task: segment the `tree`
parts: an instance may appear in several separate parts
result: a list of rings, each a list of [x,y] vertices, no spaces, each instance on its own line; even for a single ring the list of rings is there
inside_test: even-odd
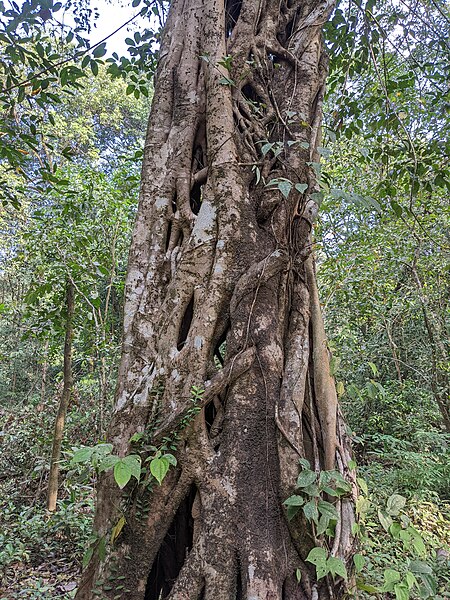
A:
[[[96,522],[97,539],[87,555],[92,557],[78,590],[77,600],[98,596],[140,599],[174,598],[325,598],[342,595],[345,566],[352,554],[352,512],[348,441],[336,402],[311,256],[313,226],[321,196],[317,181],[322,103],[327,66],[320,29],[332,9],[332,2],[173,1],[161,44],[155,92],[144,154],[141,195],[128,264],[123,344],[115,411],[108,435],[119,457],[138,454],[144,463],[142,482],[134,486],[123,460],[115,474],[123,493],[108,470],[99,483]]]
[[[58,408],[58,412],[56,417],[49,477],[47,500],[47,507],[49,511],[56,511],[58,492],[59,462],[61,459],[61,449],[65,422],[67,411],[69,406],[73,383],[72,362],[72,352],[74,305],[74,286],[71,281],[67,281],[66,286],[66,316],[64,353],[63,388]]]

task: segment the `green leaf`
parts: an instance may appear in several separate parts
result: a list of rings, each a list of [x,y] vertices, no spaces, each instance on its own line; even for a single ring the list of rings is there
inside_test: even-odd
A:
[[[297,487],[300,488],[304,488],[310,485],[316,481],[316,473],[312,471],[308,470],[305,470],[300,473],[297,479]]]
[[[350,493],[352,491],[352,487],[349,482],[346,481],[340,473],[336,472],[332,472],[333,479],[335,483],[336,491],[337,492],[339,496]]]
[[[336,384],[336,391],[339,397],[341,397],[344,395],[345,391],[345,386],[343,381],[338,381]],[[350,470],[351,468],[352,470],[351,463],[354,463],[354,461],[349,461],[348,465]]]
[[[423,540],[422,537],[418,536],[414,536],[412,543],[413,546],[418,555],[424,557],[426,556],[426,548]]]
[[[369,495],[368,488],[366,481],[362,478],[358,477],[357,480],[358,485],[364,495],[367,496]]]
[[[311,470],[311,466],[309,461],[308,460],[304,458],[300,458],[298,462],[304,470]]]
[[[127,466],[130,471],[132,476],[136,478],[139,482],[141,473],[141,460],[140,456],[136,455],[128,455],[123,458],[122,461]]]
[[[98,443],[94,448],[94,450],[97,455],[104,456],[110,453],[113,449],[113,445],[108,443]]]
[[[101,300],[98,296],[97,298],[91,298],[91,304],[97,309],[101,307]]]
[[[163,455],[163,458],[167,459],[169,463],[170,464],[174,466],[178,465],[177,464],[177,460],[176,458],[173,454],[167,453]]]
[[[281,192],[283,196],[287,199],[291,190],[293,186],[292,182],[285,178],[279,178],[275,179],[272,179],[265,185],[275,187]],[[263,146],[263,150],[264,148],[266,146]]]
[[[110,469],[114,467],[116,463],[120,460],[118,456],[114,455],[110,455],[101,461],[99,467],[99,471],[102,472]]]
[[[302,573],[300,569],[298,567],[296,570],[296,579],[298,583],[300,583],[302,575]]]
[[[368,362],[368,364],[370,367],[372,371],[374,378],[377,375],[378,371],[377,367],[376,366],[373,362]]]
[[[98,556],[100,561],[104,561],[106,557],[106,537],[104,536],[100,538],[97,549]]]
[[[330,556],[327,561],[327,567],[330,573],[334,576],[336,575],[342,577],[343,579],[347,579],[347,571],[345,565],[341,559],[337,557]]]
[[[328,567],[326,562],[324,563],[320,563],[316,565],[316,576],[317,580],[319,580],[324,577],[329,573]]]
[[[432,574],[433,570],[431,566],[426,563],[422,561],[416,560],[410,562],[409,567],[409,568],[412,573],[421,574]]]
[[[127,484],[131,478],[132,474],[130,467],[124,460],[125,459],[121,459],[114,465],[114,478],[120,489],[123,489]]]
[[[355,567],[356,573],[358,573],[363,569],[366,562],[366,560],[364,556],[358,553],[353,556],[353,560]]]
[[[105,55],[106,53],[106,42],[103,42],[94,49],[93,54],[94,58],[99,58]]]
[[[322,165],[318,162],[307,162],[306,164],[310,166],[314,171],[316,176],[320,179]]]
[[[336,508],[330,503],[326,501],[320,500],[319,500],[317,505],[319,513],[323,515],[326,515],[329,519],[333,519],[338,520],[339,517]]]
[[[337,371],[338,371],[341,360],[338,356],[332,355],[329,364],[330,373],[332,376],[336,375]]]
[[[399,530],[398,531],[398,536],[403,542],[405,547],[408,548],[410,547],[412,540],[412,536],[410,532],[407,530],[401,529]]]
[[[436,594],[437,590],[437,582],[433,575],[428,574],[420,574],[420,578],[423,585],[423,589],[426,595],[424,597],[421,592],[421,596],[426,598],[430,597],[434,598]],[[422,588],[421,591],[422,593]]]
[[[378,510],[378,517],[381,524],[384,529],[388,532],[391,525],[392,525],[392,521],[391,517],[387,515],[384,511]]]
[[[98,75],[99,69],[98,64],[95,60],[91,60],[90,63],[90,67],[93,75],[96,76]]]
[[[359,496],[356,501],[356,506],[355,504],[356,512],[359,516],[363,516],[367,513],[370,508],[371,504],[369,500],[365,497],[363,496]]]
[[[401,524],[397,522],[393,522],[389,529],[389,533],[391,534],[394,539],[399,539],[402,528]]]
[[[319,536],[326,532],[329,526],[330,520],[329,516],[325,515],[322,515],[319,520],[316,533],[318,537]]]
[[[287,199],[289,195],[292,188],[292,183],[289,181],[283,181],[285,180],[278,182],[278,188],[284,197]]]
[[[265,143],[261,148],[261,152],[263,156],[264,156],[273,148],[274,144],[269,142],[267,143]]]
[[[150,470],[152,475],[153,475],[160,485],[165,477],[168,471],[169,467],[169,462],[166,458],[163,457],[159,458],[154,458],[150,463]]]
[[[407,585],[403,583],[399,583],[401,584],[395,584],[394,587],[395,596],[396,600],[409,600],[409,589]]]
[[[302,194],[303,193],[307,190],[308,186],[308,184],[306,183],[299,183],[294,186],[297,191]]]
[[[384,582],[383,591],[389,592],[394,590],[394,584],[398,583],[401,579],[401,575],[397,570],[391,569],[386,569],[384,572]]]
[[[392,210],[397,217],[401,217],[403,210],[402,206],[395,201],[396,200],[391,200],[390,202]]]
[[[325,195],[323,191],[318,191],[320,192],[314,192],[310,195],[311,199],[312,199],[320,206],[323,200]],[[337,359],[337,361],[335,369],[332,374],[336,372],[340,362],[340,359]]]
[[[308,502],[303,506],[303,510],[305,517],[310,521],[314,521],[317,525],[318,523],[318,517],[319,517],[317,508],[316,504],[314,500],[312,500]]]
[[[325,576],[329,572],[327,566],[327,553],[325,549],[318,547],[316,547],[311,550],[306,559],[306,561],[310,562],[315,565],[316,569],[316,576],[318,580]]]
[[[418,586],[419,588],[417,580],[413,573],[411,571],[407,571],[405,578],[409,589],[412,589],[415,585],[418,589]]]
[[[386,509],[388,513],[393,516],[397,516],[404,507],[406,503],[406,498],[398,494],[392,494],[387,501]]]
[[[320,495],[319,487],[315,484],[311,484],[311,485],[305,487],[300,491],[305,494],[311,497],[319,497]]]
[[[314,547],[309,553],[306,559],[306,561],[307,561],[315,565],[319,564],[320,563],[325,563],[328,557],[327,551],[324,548],[320,547]]]
[[[300,506],[296,506],[288,505],[287,508],[287,517],[290,522],[298,513],[301,507]]]
[[[88,447],[84,447],[82,448],[77,450],[74,454],[71,460],[71,463],[84,463],[89,462],[93,453],[94,449],[95,448]]]
[[[343,494],[338,492],[332,488],[328,486],[324,486],[322,489],[322,491],[332,497],[338,497]]]
[[[287,506],[302,506],[305,502],[304,498],[300,496],[296,495],[291,496],[285,500],[283,504]]]
[[[357,578],[356,582],[356,586],[358,590],[365,591],[371,594],[376,594],[380,592],[380,590],[376,587],[370,584],[365,583],[363,579]]]

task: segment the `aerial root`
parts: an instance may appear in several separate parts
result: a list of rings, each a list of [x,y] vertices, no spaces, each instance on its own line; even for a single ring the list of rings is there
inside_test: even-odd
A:
[[[236,310],[239,304],[245,296],[253,292],[255,288],[279,273],[285,268],[287,268],[288,258],[281,250],[276,250],[257,263],[252,265],[248,271],[241,276],[236,285],[230,304],[230,313],[233,314]]]
[[[312,337],[313,363],[314,389],[318,409],[325,455],[325,469],[330,470],[334,469],[337,441],[337,397],[334,379],[330,371],[327,341],[320,304],[312,256],[305,261],[305,266],[310,294]]]
[[[204,588],[204,573],[202,567],[200,552],[200,544],[198,539],[194,546],[188,555],[174,584],[167,600],[198,600]]]
[[[222,392],[226,386],[231,384],[245,372],[249,369],[255,358],[255,348],[252,346],[235,355],[224,366],[212,379],[208,385],[205,384],[205,390],[201,400],[196,406],[202,409],[216,396]],[[161,440],[172,431],[176,429],[178,425],[192,406],[190,401],[166,418],[155,432],[152,440],[153,444]]]

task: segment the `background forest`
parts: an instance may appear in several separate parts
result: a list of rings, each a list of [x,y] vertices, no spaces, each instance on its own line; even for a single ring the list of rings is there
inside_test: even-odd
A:
[[[89,553],[96,478],[95,467],[73,459],[77,449],[103,442],[112,406],[120,347],[124,280],[131,229],[137,204],[143,138],[151,102],[153,73],[165,3],[133,0],[130,15],[139,14],[149,26],[136,29],[131,21],[118,35],[126,38],[127,56],[115,55],[113,39],[91,46],[88,38],[96,16],[88,2],[32,2],[0,2],[0,201],[0,598],[72,598],[83,559]],[[361,494],[357,505],[360,548],[355,558],[357,598],[450,598],[450,370],[449,355],[450,295],[450,174],[449,5],[441,0],[356,0],[339,4],[325,30],[330,66],[321,152],[321,211],[315,234],[320,290],[338,393],[353,441]],[[48,512],[46,502],[55,420],[63,392],[64,350],[69,320],[71,324],[72,382],[63,439],[57,511]],[[69,286],[73,294],[73,312],[67,302]]]

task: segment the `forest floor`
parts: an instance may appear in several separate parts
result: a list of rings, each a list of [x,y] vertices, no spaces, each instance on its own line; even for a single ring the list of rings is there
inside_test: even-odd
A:
[[[81,568],[83,555],[89,543],[92,527],[94,496],[94,482],[87,473],[83,474],[71,472],[66,459],[61,465],[63,478],[57,512],[49,513],[46,509],[46,486],[52,427],[51,420],[31,404],[11,409],[0,408],[0,600],[32,599],[47,600],[54,598],[68,599],[74,597]],[[93,443],[88,429],[81,421],[77,411],[73,410],[69,416],[66,433],[69,440],[76,440],[80,444]]]

